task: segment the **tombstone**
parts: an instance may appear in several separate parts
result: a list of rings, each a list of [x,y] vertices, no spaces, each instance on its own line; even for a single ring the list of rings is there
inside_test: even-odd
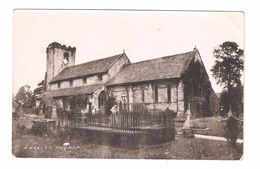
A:
[[[191,127],[192,127],[191,120],[191,116],[190,105],[189,103],[189,108],[186,113],[187,115],[187,117],[185,121],[182,130],[183,128],[183,135],[188,138],[193,138],[194,136],[193,131]]]
[[[57,119],[57,107],[55,103],[52,107],[52,119]]]
[[[188,109],[186,113],[187,115],[185,122],[184,121],[183,129],[191,129],[191,120],[190,122],[191,116],[191,111]]]
[[[59,125],[57,124],[58,120],[57,111],[57,107],[55,103],[52,107],[52,120],[55,120],[55,126]]]

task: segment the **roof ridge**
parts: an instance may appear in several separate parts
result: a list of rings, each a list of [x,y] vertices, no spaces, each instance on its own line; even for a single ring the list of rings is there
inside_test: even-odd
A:
[[[64,69],[63,70],[67,69],[68,68],[80,66],[85,64],[98,61],[103,60],[114,57],[118,56],[117,57],[124,55],[123,54],[125,53],[120,53],[122,54],[113,55],[108,57],[102,58],[95,60],[93,60],[86,62],[71,66],[67,67]]]
[[[107,85],[113,85],[120,84],[133,83],[163,79],[167,79],[178,78],[182,76],[183,71],[194,57],[195,57],[197,51],[188,51],[190,52],[186,52],[172,55],[164,56],[163,57],[146,60],[125,65],[119,73],[111,79],[109,81]],[[167,66],[172,66],[172,68],[171,69],[167,69],[166,65]]]
[[[130,64],[124,65],[127,66],[137,64],[150,61],[158,60],[163,58],[174,57],[180,55],[187,55],[185,54],[196,52],[194,51],[188,51],[190,52],[186,52],[177,54],[164,56],[157,58],[149,59],[141,61],[135,62]]]
[[[61,76],[66,73],[66,72],[71,70],[71,71],[79,69],[82,67],[87,67],[86,70],[93,71],[94,71],[93,67],[90,66],[90,65],[104,62],[111,63],[111,64],[105,64],[108,66],[104,67],[103,65],[103,69],[102,73],[104,70],[104,72],[108,70],[116,61],[124,55],[126,54],[124,53],[119,53],[121,54],[113,55],[108,57],[102,58],[95,60],[71,66],[65,68],[52,79],[51,82],[53,82],[57,81],[57,77]],[[97,72],[100,73],[102,72]],[[62,79],[64,79],[63,77]],[[112,60],[112,63],[111,62]],[[59,78],[58,79],[59,81]]]

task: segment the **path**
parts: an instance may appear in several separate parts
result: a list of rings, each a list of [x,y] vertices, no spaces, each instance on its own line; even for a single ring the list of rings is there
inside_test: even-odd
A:
[[[206,135],[194,134],[195,138],[199,138],[212,140],[223,141],[227,141],[226,138],[217,136],[212,136]],[[243,143],[243,140],[241,139],[237,139],[237,143]]]

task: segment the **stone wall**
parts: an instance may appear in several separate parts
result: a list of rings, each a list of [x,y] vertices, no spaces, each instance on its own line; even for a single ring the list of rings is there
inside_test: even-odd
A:
[[[184,87],[182,82],[180,82],[179,86],[175,81],[169,82],[170,81],[164,82],[159,82],[155,83],[149,83],[137,85],[130,85],[120,86],[108,87],[108,90],[110,90],[115,98],[117,102],[122,102],[123,104],[122,95],[123,95],[127,96],[126,103],[130,103],[130,110],[132,109],[131,106],[133,104],[141,103],[145,105],[148,109],[153,109],[164,110],[168,108],[175,111],[180,113],[184,113],[184,90],[183,92]],[[158,102],[155,101],[155,93],[154,89],[156,84],[158,87]],[[169,102],[168,99],[168,85],[170,85],[171,96],[171,100]]]
[[[50,88],[49,83],[51,79],[52,79],[61,72],[64,68],[69,67],[75,65],[75,56],[76,48],[67,47],[63,45],[63,46],[57,43],[56,45],[51,44],[47,47],[46,52],[47,57],[46,61],[47,79],[47,89],[49,89]],[[64,57],[64,53],[68,53],[69,57],[68,58],[69,60],[67,64],[65,66],[62,61]]]
[[[73,87],[85,86],[90,85],[102,83],[104,83],[106,82],[115,76],[123,65],[130,63],[127,57],[125,55],[119,59],[109,70],[107,74],[102,74],[102,81],[99,80],[97,75],[86,77],[86,83],[83,82],[83,79],[85,78],[77,78],[72,80],[73,82]],[[51,89],[54,90],[67,88],[71,87],[69,85],[69,81],[67,80],[63,80],[65,81],[60,82],[60,88],[58,88],[58,83],[55,83],[51,84]]]
[[[50,87],[51,90],[55,90],[60,89],[58,87],[58,83],[53,83],[55,84],[51,84]]]
[[[103,76],[103,80],[101,81],[98,80],[98,76],[97,75],[88,77],[86,79],[86,83],[83,82],[83,80],[84,78],[73,79],[72,82],[73,80],[72,84],[73,83],[72,87],[77,87],[90,85],[102,83],[105,81],[107,77],[107,76],[105,73]],[[67,88],[71,87],[69,83],[71,82],[69,80],[65,80],[61,82],[59,82],[60,84],[60,88],[58,88],[58,82],[51,84],[51,90],[54,90]],[[105,80],[104,79],[105,77]]]
[[[83,86],[83,79],[82,78],[80,79],[74,79],[73,82],[73,87],[76,87]]]
[[[115,76],[118,72],[123,66],[124,65],[129,64],[130,62],[126,55],[125,54],[121,57],[120,58],[115,64],[114,62],[114,64],[108,71],[108,76],[109,78],[107,79],[110,79]]]
[[[69,81],[64,81],[60,83],[60,88],[66,88],[70,87]]]
[[[127,86],[118,86],[113,88],[112,89],[112,94],[114,98],[115,96],[116,101],[118,102],[122,101],[120,102],[123,102],[122,97],[120,96],[127,95]]]

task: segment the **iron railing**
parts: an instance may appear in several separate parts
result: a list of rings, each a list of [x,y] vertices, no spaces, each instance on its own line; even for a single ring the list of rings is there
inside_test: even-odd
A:
[[[89,115],[77,116],[73,118],[74,123],[73,121],[74,126],[72,127],[88,127],[90,126],[104,128],[109,128],[118,130],[129,131],[136,131],[141,130],[147,128],[153,128],[158,127],[156,128],[165,127],[174,127],[174,122],[175,114],[171,112],[171,113],[162,112],[157,114],[152,114],[144,113],[140,114],[136,113],[131,113],[127,112],[129,113],[124,113],[116,115],[111,115],[109,116],[102,114]]]

